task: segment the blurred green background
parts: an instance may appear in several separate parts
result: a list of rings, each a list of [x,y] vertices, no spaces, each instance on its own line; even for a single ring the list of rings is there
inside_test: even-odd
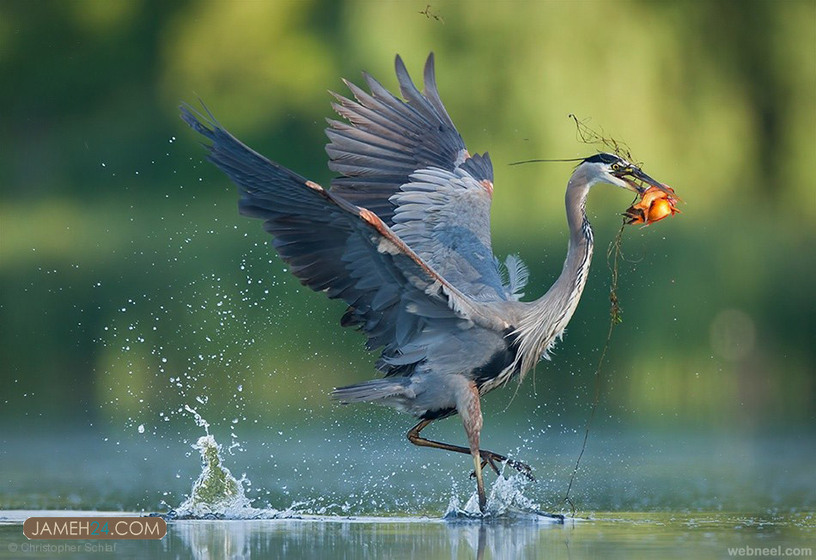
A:
[[[359,82],[362,69],[394,89],[393,56],[400,53],[416,79],[429,52],[435,52],[440,93],[471,152],[490,151],[495,167],[494,248],[499,256],[518,251],[531,268],[528,299],[543,294],[562,268],[567,236],[562,197],[572,164],[507,165],[522,159],[586,156],[596,149],[578,141],[570,112],[626,144],[648,173],[675,187],[684,202],[681,215],[647,228],[627,228],[619,291],[624,320],[615,332],[603,385],[603,414],[627,425],[752,432],[783,427],[813,431],[816,402],[816,4],[812,1],[719,1],[423,2],[170,2],[0,2],[0,424],[56,426],[145,426],[154,432],[188,405],[206,410],[212,421],[267,424],[284,416],[299,424],[312,418],[373,414],[392,420],[391,412],[332,405],[326,396],[332,387],[373,377],[373,356],[363,352],[363,336],[338,327],[343,305],[301,288],[271,251],[259,223],[238,217],[233,186],[204,159],[199,139],[178,120],[178,103],[203,100],[228,129],[257,150],[324,185],[330,182],[323,145],[331,90],[346,93],[341,76]],[[598,246],[588,289],[560,347],[518,391],[506,415],[522,418],[543,404],[542,420],[580,429],[591,401],[594,370],[608,325],[609,272],[603,256],[631,199],[619,190],[599,187],[590,195],[589,208]],[[485,415],[496,417],[515,396],[513,387],[486,398]]]

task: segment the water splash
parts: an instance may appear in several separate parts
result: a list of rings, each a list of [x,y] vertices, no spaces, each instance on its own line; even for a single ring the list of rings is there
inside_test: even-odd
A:
[[[503,475],[498,477],[490,489],[487,498],[486,510],[483,514],[478,507],[478,496],[474,491],[463,508],[457,497],[453,496],[444,515],[444,520],[451,521],[478,520],[483,521],[538,521],[564,523],[564,515],[544,512],[538,505],[524,495],[524,490],[531,482],[521,474],[517,473],[505,478]]]
[[[245,478],[237,479],[232,475],[229,469],[222,464],[221,447],[212,435],[208,434],[200,437],[192,447],[200,452],[202,460],[202,472],[194,483],[189,497],[175,510],[170,513],[170,517],[188,519],[215,518],[244,519],[257,517],[263,512],[252,507],[251,502],[245,495],[243,485]]]
[[[184,408],[188,413],[192,414],[196,425],[204,429],[206,435],[209,436],[210,435],[209,428],[209,423],[193,408],[185,403]],[[198,443],[200,444],[202,438],[200,438]],[[199,449],[195,444],[193,447]],[[203,450],[202,455],[203,457]]]
[[[169,520],[219,519],[228,520],[272,519],[302,519],[305,517],[298,511],[296,503],[284,510],[279,510],[269,507],[263,509],[254,507],[245,492],[245,486],[250,484],[245,475],[238,479],[234,477],[228,467],[224,466],[222,447],[209,432],[209,423],[191,407],[186,406],[187,411],[194,415],[197,425],[205,429],[206,435],[200,437],[191,447],[199,451],[202,461],[202,471],[193,485],[190,495],[181,505],[161,516]]]

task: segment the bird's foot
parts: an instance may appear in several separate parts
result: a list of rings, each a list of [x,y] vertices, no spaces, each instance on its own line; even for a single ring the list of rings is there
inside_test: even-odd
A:
[[[536,481],[530,466],[522,462],[510,459],[505,456],[490,451],[480,450],[480,455],[482,459],[481,467],[483,468],[488,464],[497,475],[501,473],[496,463],[505,463],[519,472],[526,478],[531,481]],[[475,470],[470,474],[471,478],[476,476]]]
[[[525,477],[529,480],[534,482],[536,480],[534,475],[532,473],[532,468],[525,463],[518,461],[508,459],[507,464],[511,467],[515,469]]]

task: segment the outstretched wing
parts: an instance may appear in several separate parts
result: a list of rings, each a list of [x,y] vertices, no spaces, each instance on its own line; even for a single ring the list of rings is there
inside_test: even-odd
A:
[[[210,140],[209,159],[238,185],[241,197],[239,207],[242,214],[263,219],[266,230],[274,236],[273,244],[294,275],[310,288],[346,302],[350,306],[342,321],[343,326],[358,326],[367,333],[369,350],[384,346],[378,368],[390,374],[408,374],[414,365],[425,358],[425,349],[412,343],[425,329],[429,321],[458,323],[462,328],[474,323],[501,331],[502,324],[491,324],[490,314],[462,294],[403,242],[377,215],[346,200],[251,150],[218,125],[214,118],[194,114],[188,107],[181,107],[181,117],[195,130]]]
[[[332,120],[326,132],[330,140],[326,150],[330,158],[329,167],[343,175],[332,181],[332,192],[356,204],[374,211],[422,258],[465,294],[480,301],[508,300],[512,295],[502,283],[497,261],[492,252],[490,230],[490,211],[493,189],[493,168],[488,154],[470,156],[440,98],[436,84],[432,53],[426,63],[424,72],[425,92],[421,93],[413,83],[400,57],[396,57],[396,72],[403,101],[392,94],[371,76],[363,74],[371,94],[346,81],[355,101],[336,94],[334,108],[348,123]]]
[[[395,207],[389,200],[417,169],[436,167],[450,171],[462,164],[469,155],[462,139],[442,103],[436,86],[433,53],[426,61],[424,76],[426,92],[424,96],[414,85],[401,58],[396,56],[395,67],[401,93],[406,101],[399,99],[368,74],[362,74],[371,92],[367,93],[349,81],[344,81],[356,100],[332,93],[337,101],[331,105],[348,123],[330,119],[326,133],[330,141],[325,148],[330,158],[329,168],[343,175],[332,180],[332,190],[347,200],[375,212],[390,226]]]

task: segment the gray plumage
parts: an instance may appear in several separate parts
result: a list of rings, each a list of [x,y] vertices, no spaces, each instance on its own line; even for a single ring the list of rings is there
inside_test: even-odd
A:
[[[529,270],[527,266],[518,255],[511,254],[506,257],[503,268],[507,276],[505,286],[508,293],[517,301],[521,299],[524,295],[523,290],[527,284],[529,279]]]
[[[590,265],[593,237],[583,206],[591,185],[602,181],[642,193],[645,184],[660,185],[631,164],[611,154],[597,154],[580,163],[567,184],[566,201],[570,237],[566,261],[560,277],[544,296],[533,302],[518,301],[529,273],[516,255],[505,260],[506,281],[491,246],[490,209],[493,192],[493,171],[489,155],[470,154],[438,95],[432,54],[425,65],[423,94],[414,86],[400,57],[395,58],[401,100],[365,73],[369,93],[346,81],[354,100],[334,93],[334,109],[345,121],[329,120],[327,151],[330,169],[340,174],[327,190],[252,151],[222,128],[208,112],[206,117],[183,105],[181,118],[210,141],[208,158],[231,178],[239,188],[239,212],[262,220],[277,252],[303,284],[349,305],[340,324],[355,327],[366,333],[368,350],[381,349],[376,366],[386,377],[336,389],[331,394],[343,403],[372,401],[406,411],[421,420],[407,435],[414,444],[473,454],[481,509],[486,505],[481,468],[508,458],[478,448],[482,419],[479,396],[517,376],[521,379],[547,352],[568,324],[583,290]],[[430,421],[459,413],[470,442],[468,448],[426,440],[418,434]],[[511,461],[510,465],[529,474],[527,465]]]

